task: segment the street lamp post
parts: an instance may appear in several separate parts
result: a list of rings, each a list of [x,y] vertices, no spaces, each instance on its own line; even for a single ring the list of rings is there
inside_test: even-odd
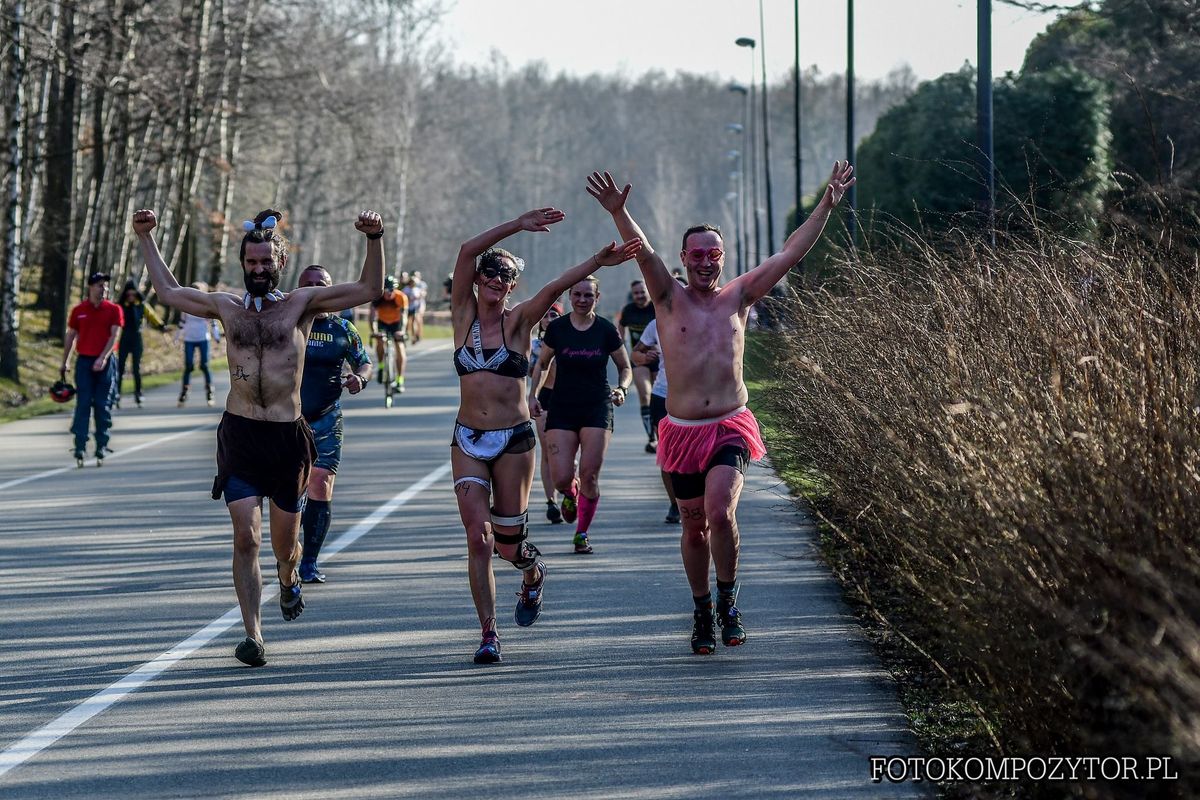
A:
[[[741,162],[742,154],[740,150],[735,149],[729,151],[727,155],[728,159],[734,167],[734,171],[730,173],[730,180],[734,189],[726,195],[726,200],[732,202],[736,201],[733,207],[733,212],[735,219],[735,254],[737,261],[736,274],[742,274],[745,270],[745,264],[743,244],[744,212],[744,189],[745,185],[744,172],[744,166]]]
[[[767,194],[767,207],[766,211],[768,232],[768,246],[773,252],[773,227],[771,211],[769,157],[769,138],[767,134],[767,94],[764,62],[763,93],[763,117],[762,121],[764,132],[764,171]],[[757,205],[760,197],[757,186],[757,164],[755,160],[752,167],[752,177],[754,201],[753,206],[755,225],[755,260],[757,264],[762,258],[759,219],[762,209]],[[754,52],[757,46],[756,40],[750,37],[740,37],[734,41],[737,46],[749,48],[751,52],[751,73],[750,90],[751,106],[753,106],[755,66]],[[753,108],[751,112],[751,122],[754,123]]]
[[[855,163],[855,148],[856,150],[854,111],[855,102],[854,93],[854,0],[847,0],[847,36],[846,143],[847,159],[852,167]],[[858,238],[855,187],[852,183],[847,192],[848,207],[847,212],[847,225],[851,247],[856,247]]]
[[[802,178],[801,131],[801,102],[802,94],[801,79],[800,44],[799,0],[795,0],[794,5],[794,125],[795,196],[795,203],[796,213],[795,222],[797,228],[803,221],[803,212],[802,201],[803,197]]]
[[[738,260],[739,273],[744,270],[747,257],[747,251],[748,245],[746,241],[746,199],[745,160],[741,150],[738,150],[741,166],[739,173],[739,183],[737,188],[738,198],[738,206],[736,210],[738,222],[738,233],[735,252]],[[727,123],[727,130],[736,134],[744,134],[745,129],[743,124],[737,123]]]
[[[763,133],[764,149],[764,166],[768,255],[775,252],[773,201],[769,139],[769,106],[768,102],[769,94],[767,80],[765,49],[765,26],[762,0],[759,0],[760,32],[760,45],[759,49],[761,61]]]
[[[977,0],[977,37],[978,57],[977,80],[977,137],[984,180],[983,195],[980,202],[983,220],[986,226],[990,243],[995,246],[995,179],[993,125],[993,108],[991,56],[991,0]]]
[[[743,108],[745,141],[749,148],[748,158],[743,159],[744,173],[749,172],[751,179],[750,194],[743,193],[744,203],[749,213],[753,215],[754,247],[753,256],[750,255],[749,240],[749,224],[747,223],[746,263],[753,261],[758,264],[761,236],[757,203],[759,194],[758,189],[757,150],[754,132],[753,96],[754,92],[753,83],[748,87],[735,83],[729,86],[730,91],[743,95],[745,104]]]

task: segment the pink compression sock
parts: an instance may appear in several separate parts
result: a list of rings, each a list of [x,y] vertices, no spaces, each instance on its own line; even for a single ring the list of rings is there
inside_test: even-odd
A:
[[[598,507],[599,499],[599,495],[595,498],[590,498],[580,492],[578,498],[578,509],[577,532],[587,532],[589,529]]]

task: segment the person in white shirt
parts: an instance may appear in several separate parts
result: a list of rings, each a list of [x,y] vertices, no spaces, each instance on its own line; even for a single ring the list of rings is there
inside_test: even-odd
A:
[[[650,392],[650,419],[653,432],[656,439],[659,422],[667,416],[666,401],[668,391],[666,370],[662,363],[662,351],[657,329],[657,320],[651,320],[642,333],[631,354],[631,359],[634,365],[648,367],[656,376]],[[668,524],[680,524],[680,514],[669,475],[665,472],[661,472],[662,478],[670,504],[664,522]]]
[[[181,313],[179,326],[173,339],[177,342],[182,338],[184,350],[184,367],[181,390],[178,401],[180,408],[185,405],[189,391],[191,374],[196,365],[196,355],[199,354],[199,367],[205,379],[206,397],[207,405],[213,406],[214,402],[211,373],[209,367],[209,342],[219,342],[221,337],[217,320]],[[192,288],[208,292],[208,286],[202,282],[192,283]]]

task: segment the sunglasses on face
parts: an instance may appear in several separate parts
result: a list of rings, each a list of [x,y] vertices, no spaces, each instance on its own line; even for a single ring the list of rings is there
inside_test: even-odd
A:
[[[687,256],[691,261],[696,262],[703,261],[706,255],[713,262],[719,261],[723,257],[724,253],[723,249],[717,248],[706,249],[700,248],[697,248],[686,251]]]
[[[508,284],[514,284],[517,280],[517,271],[507,268],[496,267],[489,265],[479,269],[479,274],[488,280],[498,277],[502,282]]]

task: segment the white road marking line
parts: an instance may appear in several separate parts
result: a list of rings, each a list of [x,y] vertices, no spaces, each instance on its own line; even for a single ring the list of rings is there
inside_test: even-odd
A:
[[[0,777],[39,753],[155,678],[176,663],[213,641],[241,620],[239,608],[236,606],[192,636],[81,703],[56,719],[0,752]],[[323,552],[325,560],[337,554],[369,532],[391,514],[451,471],[451,462],[446,462],[412,485],[389,500],[330,544]],[[263,604],[270,602],[278,592],[277,588],[264,591]]]
[[[171,441],[203,430],[215,428],[219,423],[215,421],[206,423],[200,426],[146,442],[127,449],[120,450],[106,457],[104,461],[109,462],[144,449]],[[13,480],[0,484],[0,491],[33,481],[75,470],[76,466],[55,469]],[[86,461],[87,464],[95,464],[95,458]]]

